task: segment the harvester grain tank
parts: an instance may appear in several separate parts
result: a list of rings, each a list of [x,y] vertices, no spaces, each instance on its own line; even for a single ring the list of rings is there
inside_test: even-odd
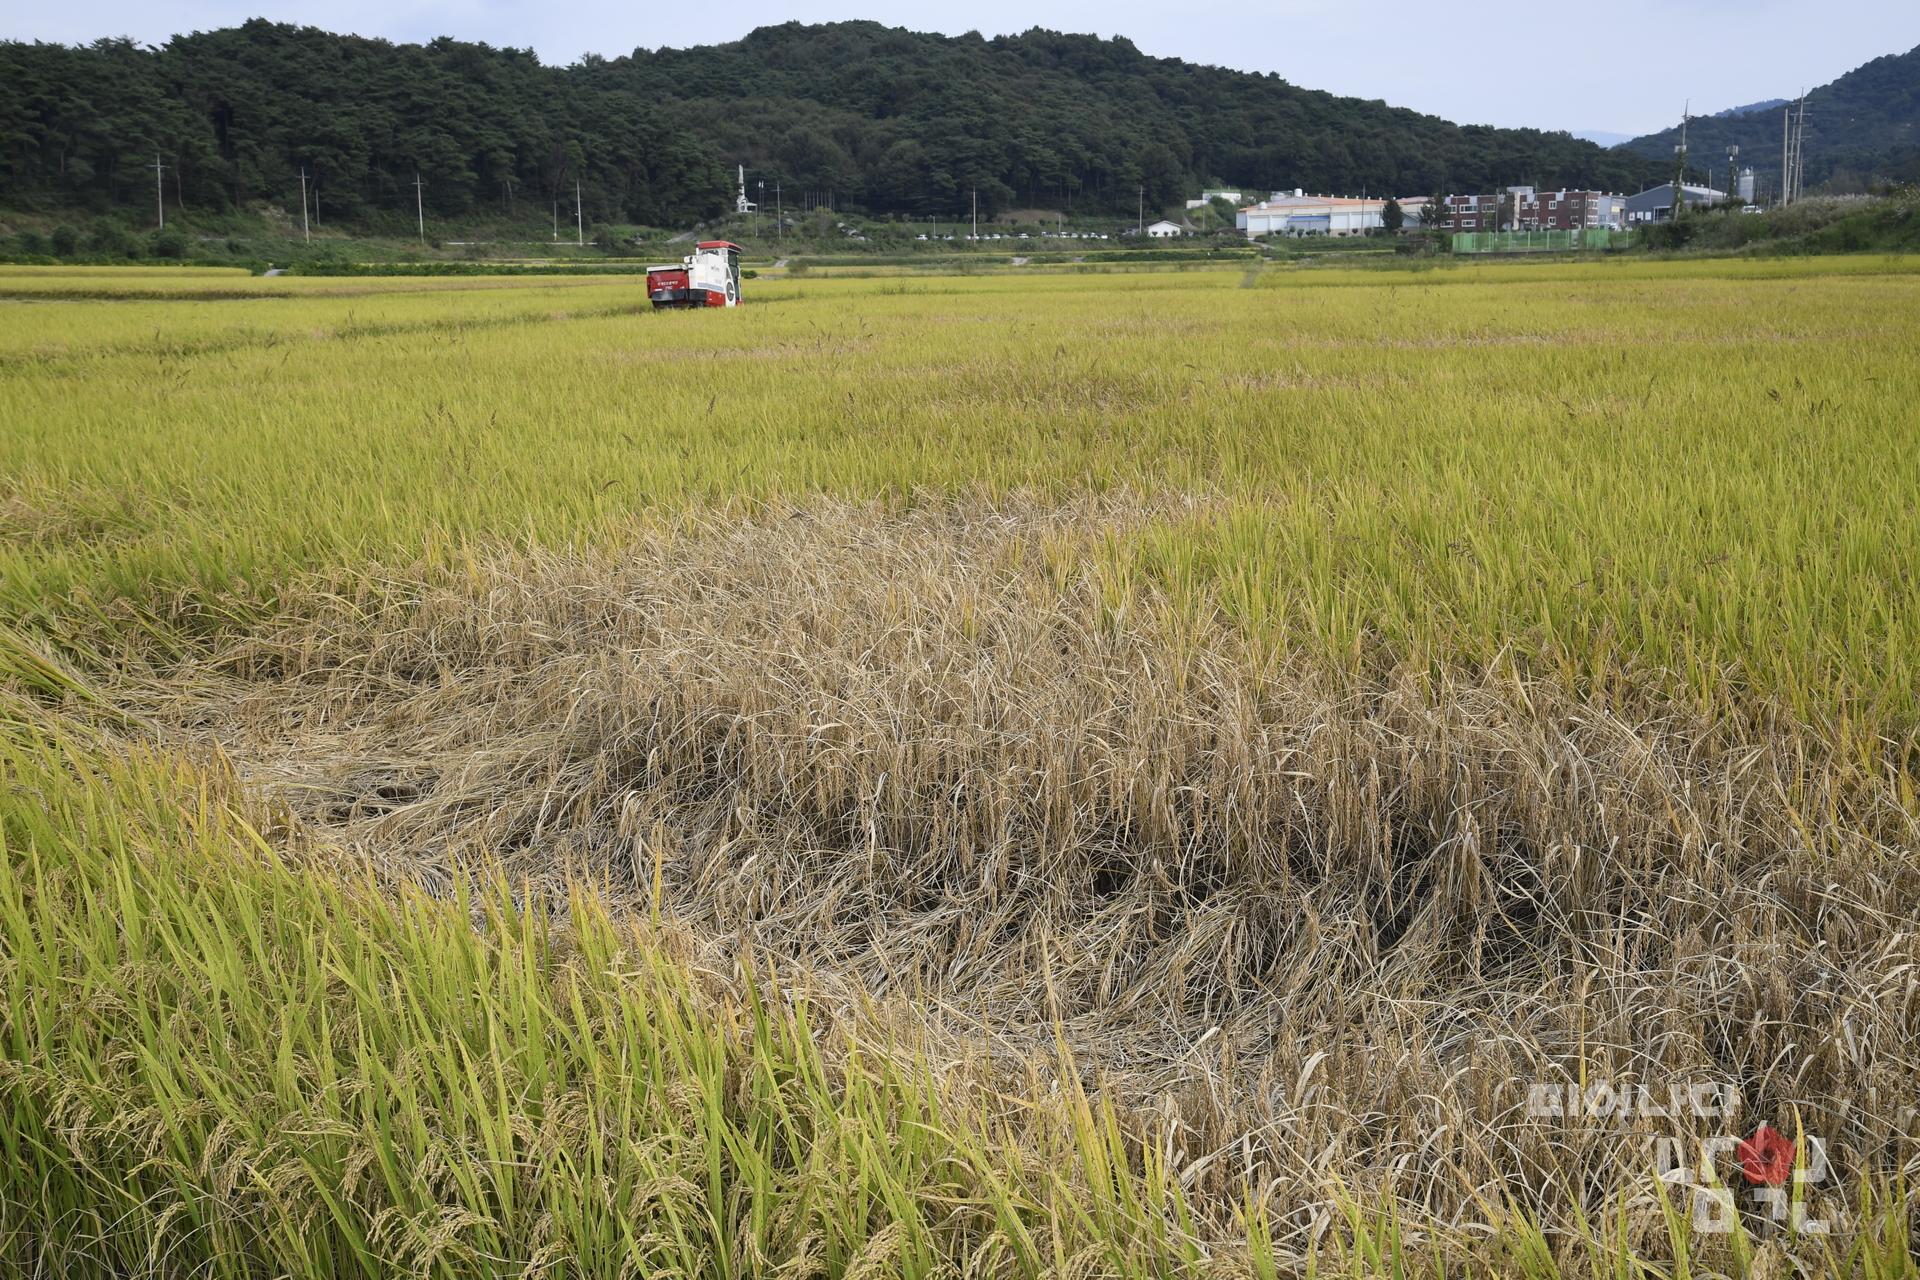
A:
[[[694,253],[682,259],[681,264],[650,267],[647,273],[648,294],[655,308],[670,307],[737,306],[740,295],[740,246],[729,241],[706,241],[697,243]]]

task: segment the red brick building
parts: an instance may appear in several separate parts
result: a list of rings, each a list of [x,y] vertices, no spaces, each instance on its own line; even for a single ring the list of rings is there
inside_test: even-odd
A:
[[[1540,192],[1529,186],[1509,187],[1504,193],[1493,195],[1452,195],[1443,198],[1445,214],[1440,224],[1446,231],[1571,230],[1594,228],[1619,228],[1624,226],[1625,196],[1594,191],[1565,189]]]

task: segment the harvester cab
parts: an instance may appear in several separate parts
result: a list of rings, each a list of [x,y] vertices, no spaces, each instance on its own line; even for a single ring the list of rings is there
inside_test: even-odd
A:
[[[678,265],[649,267],[647,275],[648,293],[654,308],[670,307],[737,306],[740,296],[740,245],[725,241],[707,241],[696,244],[695,251]]]

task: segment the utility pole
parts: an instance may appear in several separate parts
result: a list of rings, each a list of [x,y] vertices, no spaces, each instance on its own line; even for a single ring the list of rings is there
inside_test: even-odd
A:
[[[1791,106],[1785,106],[1783,111],[1782,158],[1782,174],[1777,203],[1782,207],[1790,202],[1790,187],[1787,180],[1789,167]]]
[[[1781,195],[1780,203],[1784,205],[1798,201],[1802,195],[1803,138],[1804,122],[1804,90],[1801,97],[1783,110],[1783,153]]]
[[[1690,121],[1690,98],[1684,107],[1681,140],[1674,148],[1675,166],[1672,182],[1673,200],[1671,218],[1677,220],[1683,215],[1685,207],[1685,172],[1687,160],[1687,134]]]
[[[302,196],[303,239],[310,244],[310,228],[308,220],[307,176],[303,165],[300,170],[300,176]]]
[[[1793,202],[1800,203],[1807,169],[1807,96],[1801,93],[1801,99],[1793,112],[1793,160],[1789,166],[1793,174]]]
[[[1139,206],[1138,213],[1137,235],[1144,235],[1144,184],[1138,187]]]
[[[1792,152],[1793,198],[1796,202],[1804,197],[1804,141],[1806,106],[1806,94],[1804,88],[1799,99],[1793,133]]]
[[[552,231],[551,236],[552,242],[557,244],[558,240],[557,221],[557,195],[552,198],[551,204],[552,212]]]
[[[413,184],[416,189],[416,209],[419,239],[422,245],[425,246],[423,202],[422,194],[423,184],[417,169]]]
[[[784,242],[784,220],[781,185],[780,180],[776,179],[776,225],[777,239]]]
[[[576,221],[577,247],[584,247],[583,219],[580,182],[576,179]]]
[[[972,234],[971,238],[974,242],[978,243],[977,200],[977,186],[971,188],[972,208]]]
[[[162,177],[164,167],[157,152],[152,166],[156,173],[156,195],[157,225],[158,229],[164,229],[164,199]]]

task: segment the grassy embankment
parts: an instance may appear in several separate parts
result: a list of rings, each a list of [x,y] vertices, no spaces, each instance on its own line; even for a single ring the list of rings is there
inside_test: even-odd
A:
[[[1824,255],[1867,252],[1903,254],[1920,250],[1920,190],[1908,188],[1884,197],[1815,197],[1787,207],[1750,214],[1731,209],[1702,211],[1655,229],[1646,237],[1648,248],[1703,254],[1788,255]]]

